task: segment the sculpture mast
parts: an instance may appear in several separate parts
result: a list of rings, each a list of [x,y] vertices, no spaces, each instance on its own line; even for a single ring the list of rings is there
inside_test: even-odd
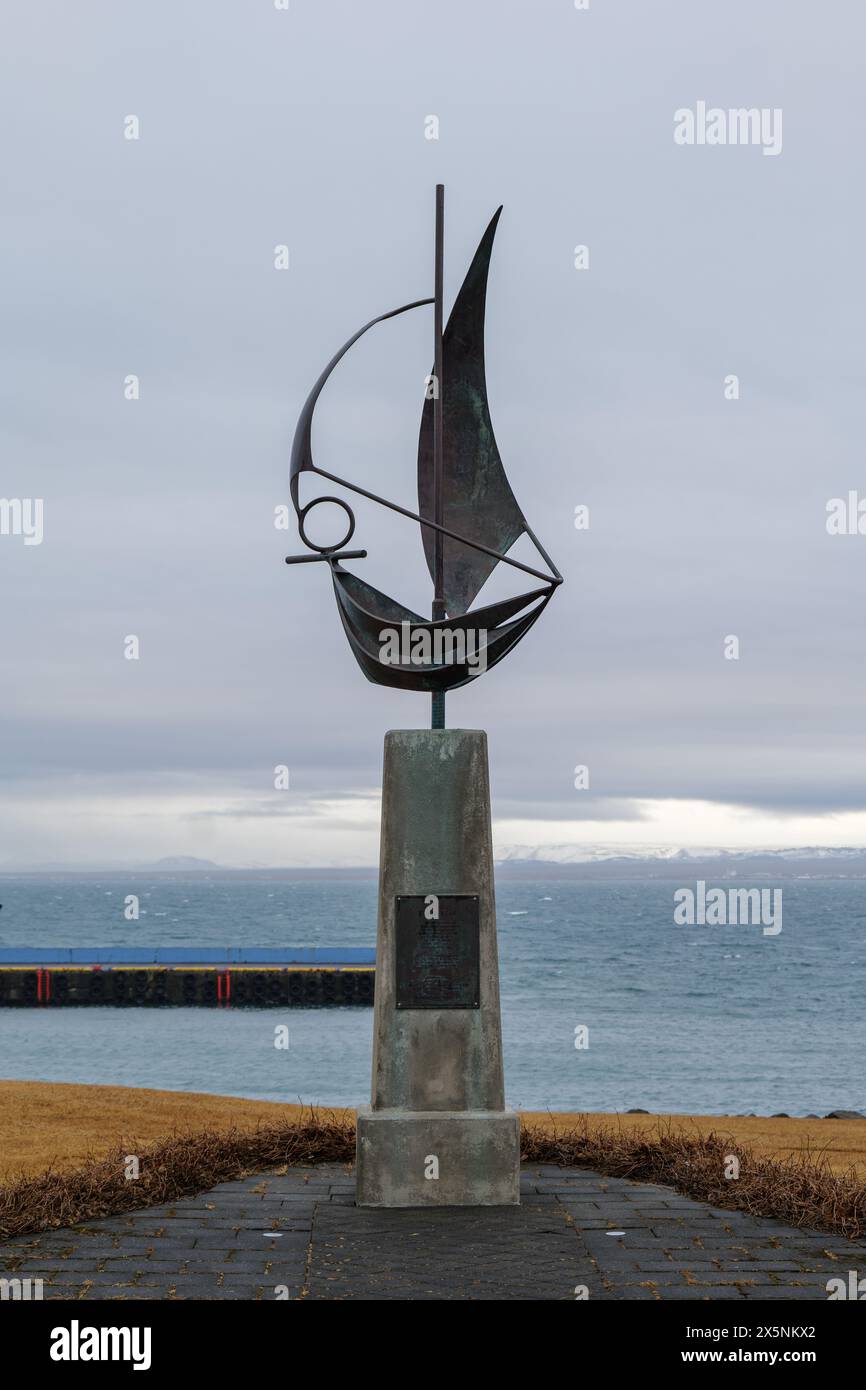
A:
[[[444,242],[444,186],[437,183],[435,203],[434,338],[433,457],[433,519],[439,528],[444,525],[443,468],[443,284]],[[437,623],[446,617],[444,597],[444,538],[441,529],[434,532],[434,597],[432,607],[432,620]],[[431,729],[445,729],[445,690],[432,692]]]

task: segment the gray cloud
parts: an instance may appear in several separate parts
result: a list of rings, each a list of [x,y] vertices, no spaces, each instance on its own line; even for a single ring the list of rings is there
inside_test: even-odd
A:
[[[825,501],[866,485],[862,451],[862,273],[863,17],[851,6],[820,13],[804,1],[591,5],[443,0],[439,4],[326,2],[290,8],[150,5],[133,21],[121,6],[13,8],[2,60],[7,149],[2,364],[3,495],[45,497],[45,543],[0,536],[4,599],[1,689],[7,791],[184,788],[251,797],[250,815],[264,813],[274,763],[288,762],[299,798],[351,796],[379,782],[383,730],[426,722],[427,700],[368,686],[350,658],[322,567],[284,567],[297,536],[273,530],[273,506],[286,500],[288,451],[297,410],[325,359],[367,317],[430,290],[433,184],[447,184],[447,295],[453,295],[490,211],[504,201],[489,297],[488,372],[496,431],[517,498],[568,580],[541,622],[502,667],[449,699],[449,723],[489,729],[498,814],[546,819],[625,819],[641,815],[629,798],[703,798],[789,812],[866,808],[863,635],[866,539],[825,534]],[[415,444],[431,327],[425,311],[378,330],[342,365],[323,398],[316,442],[320,461],[412,506]],[[784,151],[675,147],[672,112],[697,100],[784,108]],[[427,603],[429,587],[415,528],[360,506],[356,540],[372,552],[358,570],[411,603]],[[591,766],[592,795],[585,804],[570,788],[575,763]],[[273,245],[290,245],[292,269],[272,270]],[[141,661],[121,659],[125,634],[140,635]],[[123,401],[126,373],[141,375],[141,401]],[[590,244],[590,271],[572,269],[575,244]],[[591,506],[591,530],[573,530],[575,504]],[[139,143],[120,134],[128,112],[141,118]],[[741,376],[740,401],[722,399],[728,372]],[[721,657],[726,634],[740,636],[740,662]],[[423,140],[426,114],[440,116],[440,141]]]

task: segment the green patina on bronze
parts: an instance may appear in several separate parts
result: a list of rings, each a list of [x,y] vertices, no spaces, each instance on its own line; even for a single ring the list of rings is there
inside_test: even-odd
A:
[[[508,481],[496,441],[487,396],[484,333],[488,272],[501,207],[490,221],[456,299],[443,336],[443,379],[442,384],[444,424],[443,459],[443,518],[445,527],[503,555],[528,527]],[[445,537],[444,544],[444,597],[448,616],[464,615],[499,561],[496,557]],[[427,399],[423,408],[418,451],[418,493],[420,515],[433,515],[433,399]],[[435,533],[426,528],[422,534],[429,571],[434,576]]]
[[[418,300],[372,319],[343,345],[320,375],[300,412],[292,449],[289,488],[302,539],[315,554],[287,557],[287,564],[318,559],[329,562],[340,617],[355,658],[368,679],[377,684],[433,694],[433,728],[444,727],[444,692],[465,685],[499,662],[518,643],[541,614],[562,578],[524,517],[505,474],[490,415],[485,372],[484,327],[489,264],[501,207],[493,216],[479,244],[444,331],[442,325],[443,237],[443,188],[437,187],[434,298]],[[315,464],[312,449],[312,418],[323,389],[344,355],[371,328],[429,303],[434,306],[434,367],[422,412],[417,461],[419,509],[416,513]],[[354,513],[340,497],[325,496],[300,504],[300,480],[303,473],[314,473],[420,524],[426,561],[434,584],[431,619],[422,617],[342,567],[341,560],[364,558],[367,551],[345,550],[355,531]],[[541,584],[532,591],[470,611],[471,605],[499,563],[528,575]],[[304,530],[309,511],[324,500],[339,505],[347,515],[347,530],[337,545],[317,546]],[[545,572],[506,553],[525,534],[547,567]],[[390,629],[406,623],[410,640],[399,647],[413,655],[394,660]],[[473,641],[473,658],[465,655],[470,627]],[[446,653],[433,659],[415,653],[430,650]],[[462,642],[453,640],[455,623]]]

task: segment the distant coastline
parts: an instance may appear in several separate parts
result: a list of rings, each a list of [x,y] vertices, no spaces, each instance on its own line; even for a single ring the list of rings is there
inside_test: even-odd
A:
[[[592,881],[644,879],[682,882],[697,877],[708,879],[866,879],[866,847],[812,847],[758,850],[716,850],[660,849],[649,854],[592,847],[555,846],[533,852],[522,847],[506,851],[495,862],[497,877],[505,881],[566,879]],[[50,864],[0,870],[0,878],[99,876],[107,879],[149,875],[259,881],[372,881],[379,875],[376,865],[320,866],[233,867],[194,857],[177,856],[146,863],[108,866],[96,864],[76,865]]]

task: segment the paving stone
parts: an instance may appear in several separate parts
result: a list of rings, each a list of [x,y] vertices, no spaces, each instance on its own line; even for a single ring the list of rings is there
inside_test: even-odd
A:
[[[0,1245],[0,1269],[22,1277],[43,1277],[46,1298],[79,1301],[177,1299],[277,1301],[277,1288],[286,1288],[290,1300],[575,1301],[575,1287],[587,1286],[591,1301],[655,1300],[738,1301],[827,1299],[826,1280],[850,1268],[866,1269],[866,1244],[708,1206],[659,1185],[604,1178],[587,1171],[540,1165],[523,1170],[520,1207],[381,1211],[355,1208],[352,1171],[338,1164],[226,1183],[194,1198]]]
[[[232,1232],[215,1231],[197,1234],[190,1239],[187,1247],[197,1250],[211,1249],[220,1250],[245,1250],[249,1251],[270,1250],[276,1246],[277,1240],[267,1238],[262,1232]]]
[[[644,1286],[626,1286],[622,1285],[615,1290],[607,1291],[602,1297],[607,1301],[611,1300],[620,1301],[661,1301],[664,1295],[664,1290],[657,1290]]]
[[[809,1301],[827,1297],[826,1290],[811,1288],[797,1288],[790,1285],[778,1286],[744,1287],[744,1294],[753,1302],[766,1300]]]
[[[683,1300],[715,1302],[720,1301],[733,1301],[742,1302],[744,1298],[743,1292],[734,1287],[715,1287],[711,1289],[706,1289],[699,1286],[690,1286],[686,1288],[665,1288],[660,1290],[663,1300]]]
[[[144,1300],[157,1300],[161,1302],[167,1301],[168,1295],[168,1289],[126,1289],[118,1293],[102,1293],[98,1301],[93,1297],[88,1298],[88,1302],[128,1302]]]

